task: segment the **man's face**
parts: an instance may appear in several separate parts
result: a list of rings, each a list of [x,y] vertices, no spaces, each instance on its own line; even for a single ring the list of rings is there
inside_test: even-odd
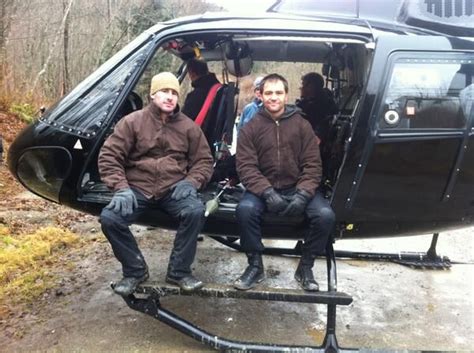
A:
[[[300,94],[301,98],[308,98],[310,96],[308,86],[309,86],[308,83],[303,80],[302,81],[300,89]]]
[[[262,100],[262,96],[260,92],[260,89],[256,88],[254,91],[255,98],[258,98],[256,99]]]
[[[178,93],[172,89],[164,89],[156,92],[152,97],[153,103],[159,107],[162,112],[167,113],[172,113],[176,107],[178,99]]]
[[[262,96],[263,105],[273,118],[277,118],[283,114],[288,98],[284,85],[282,81],[276,80],[278,81],[267,81],[264,86]]]

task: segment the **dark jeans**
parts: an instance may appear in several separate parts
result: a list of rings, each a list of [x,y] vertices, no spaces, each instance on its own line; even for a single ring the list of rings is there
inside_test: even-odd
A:
[[[132,215],[124,217],[108,209],[104,208],[101,213],[100,220],[103,232],[109,241],[116,257],[122,264],[123,276],[128,277],[140,277],[148,270],[145,260],[129,227],[145,211],[150,208],[158,208],[163,210],[179,220],[179,224],[175,238],[174,245],[170,256],[167,274],[177,279],[191,274],[191,266],[194,260],[197,244],[197,238],[204,224],[204,204],[196,197],[190,196],[178,201],[171,199],[171,192],[158,200],[149,200],[138,191],[133,190],[137,198],[138,206]]]
[[[305,234],[303,246],[303,255],[308,255],[312,257],[325,254],[326,246],[335,224],[335,215],[328,201],[321,192],[317,191],[315,195],[308,204],[305,210],[305,214],[309,222],[309,229]],[[240,231],[240,240],[243,250],[247,253],[260,253],[264,251],[264,246],[261,240],[261,223],[263,215],[266,210],[266,206],[264,200],[251,192],[246,191],[243,197],[237,207],[236,213]],[[286,196],[289,192],[281,192]]]

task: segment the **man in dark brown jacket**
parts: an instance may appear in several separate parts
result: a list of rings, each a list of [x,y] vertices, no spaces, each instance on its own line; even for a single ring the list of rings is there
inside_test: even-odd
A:
[[[111,244],[115,255],[122,265],[123,278],[114,288],[115,292],[125,296],[133,293],[137,285],[148,278],[148,266],[128,226],[150,207],[158,207],[180,220],[169,262],[166,281],[180,286],[182,290],[190,291],[202,287],[203,283],[194,277],[191,272],[191,265],[195,257],[197,237],[204,223],[204,206],[197,196],[197,190],[204,186],[211,178],[213,160],[205,137],[200,128],[190,119],[179,111],[177,104],[180,83],[172,73],[164,72],[152,77],[150,94],[152,99],[151,103],[143,109],[132,113],[120,120],[114,130],[101,149],[98,162],[101,178],[114,193],[112,200],[102,211],[100,220],[103,232]]]
[[[325,252],[327,242],[334,228],[335,216],[329,203],[317,189],[321,179],[321,161],[317,140],[308,121],[303,118],[297,108],[286,105],[288,97],[288,84],[285,78],[277,74],[270,74],[263,79],[260,87],[263,101],[263,106],[251,121],[242,128],[239,135],[237,147],[237,171],[246,191],[237,208],[237,217],[240,229],[241,244],[248,257],[248,266],[245,271],[233,284],[237,289],[246,290],[253,287],[265,278],[262,257],[264,246],[261,240],[261,223],[263,214],[266,210],[284,216],[293,216],[305,214],[309,221],[309,228],[304,240],[302,256],[294,276],[304,290],[317,291],[319,287],[313,276],[312,268],[316,256]]]

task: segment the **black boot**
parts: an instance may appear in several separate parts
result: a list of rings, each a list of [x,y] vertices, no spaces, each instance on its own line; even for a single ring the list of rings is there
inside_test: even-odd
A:
[[[128,296],[134,292],[137,286],[141,283],[145,281],[149,278],[149,277],[148,269],[142,276],[138,277],[124,277],[117,283],[113,286],[114,292],[122,296]]]
[[[247,254],[248,260],[248,265],[244,272],[234,283],[234,288],[241,290],[247,290],[254,287],[265,279],[264,267],[263,266],[262,255],[259,253],[251,253]]]
[[[304,254],[299,263],[295,273],[295,278],[299,283],[302,288],[307,291],[319,291],[319,284],[315,281],[312,269],[314,262],[314,257],[306,256]]]
[[[195,277],[191,274],[188,275],[180,278],[175,278],[169,275],[166,276],[166,282],[172,284],[178,285],[181,289],[182,290],[188,292],[196,290],[202,288],[204,285],[204,283]]]

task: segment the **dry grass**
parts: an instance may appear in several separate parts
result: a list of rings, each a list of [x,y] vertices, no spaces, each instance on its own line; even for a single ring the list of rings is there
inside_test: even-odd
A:
[[[50,227],[42,228],[30,234],[24,234],[12,236],[8,228],[4,226],[0,225],[0,305],[8,303],[30,302],[39,296],[54,285],[54,276],[47,270],[50,266],[59,262],[59,256],[62,250],[73,246],[79,242],[79,237],[69,231],[54,227]]]

